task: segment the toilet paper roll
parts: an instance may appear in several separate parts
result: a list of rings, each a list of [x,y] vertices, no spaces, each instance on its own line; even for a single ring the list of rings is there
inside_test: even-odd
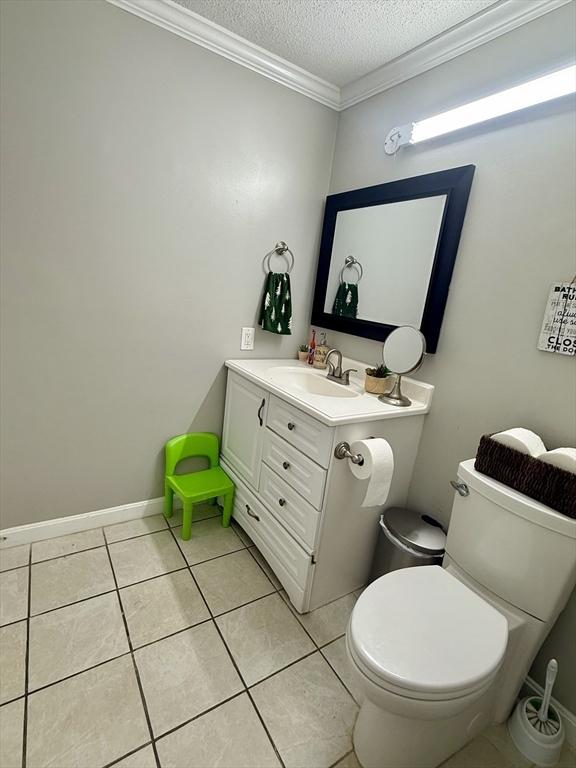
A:
[[[543,442],[539,436],[530,430],[523,428],[515,428],[494,434],[491,439],[525,454],[535,457],[542,453],[546,452],[546,448]]]
[[[538,457],[540,460],[553,465],[559,468],[576,474],[576,448],[569,448],[565,447],[552,450],[544,453]]]
[[[350,461],[348,463],[353,475],[360,480],[369,480],[361,507],[381,505],[385,503],[389,493],[394,467],[394,461],[392,449],[388,442],[381,438],[371,438],[356,441],[351,444],[351,453],[356,454],[362,454],[364,461],[362,465],[355,464]]]

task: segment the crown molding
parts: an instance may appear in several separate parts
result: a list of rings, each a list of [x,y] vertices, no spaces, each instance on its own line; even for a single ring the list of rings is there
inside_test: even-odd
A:
[[[438,66],[569,3],[574,0],[502,0],[429,41],[345,86],[341,88],[324,80],[170,0],[106,0],[107,2],[184,38],[337,111],[343,110]]]
[[[116,6],[245,67],[336,110],[340,104],[340,88],[320,78],[170,0],[106,0]]]
[[[573,0],[504,0],[499,3],[486,9],[420,46],[341,88],[340,110],[345,109],[438,66],[567,4]]]

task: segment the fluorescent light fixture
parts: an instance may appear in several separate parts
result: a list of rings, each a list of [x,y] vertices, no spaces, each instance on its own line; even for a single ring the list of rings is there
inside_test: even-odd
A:
[[[507,114],[558,98],[576,92],[576,65],[572,65],[555,72],[480,99],[420,121],[392,129],[385,140],[385,150],[387,154],[395,154],[399,147],[408,144],[413,144],[433,138]]]

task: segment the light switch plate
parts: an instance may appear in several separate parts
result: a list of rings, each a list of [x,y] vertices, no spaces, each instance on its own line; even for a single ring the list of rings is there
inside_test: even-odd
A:
[[[241,347],[240,347],[242,351],[248,351],[254,349],[254,343],[255,329],[252,327],[242,327],[241,332]]]

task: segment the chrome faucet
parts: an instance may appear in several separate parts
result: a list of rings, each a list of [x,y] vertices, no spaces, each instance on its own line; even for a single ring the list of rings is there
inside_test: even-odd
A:
[[[327,378],[340,384],[345,385],[350,385],[349,377],[351,372],[356,372],[358,369],[348,369],[342,372],[342,353],[336,349],[331,349],[326,356],[325,361],[328,367],[328,371]],[[337,363],[335,366],[329,359],[334,353],[337,357]]]

